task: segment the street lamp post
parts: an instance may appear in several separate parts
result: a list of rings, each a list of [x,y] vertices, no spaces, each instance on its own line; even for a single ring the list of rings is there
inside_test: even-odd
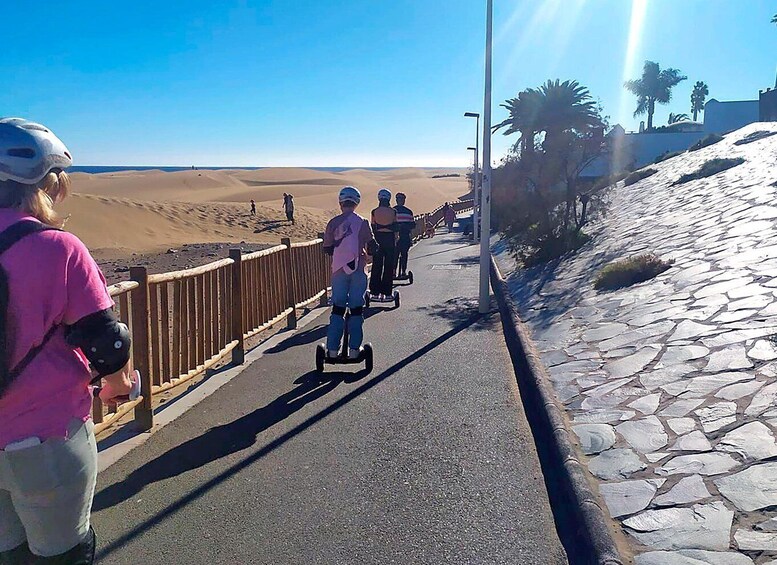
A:
[[[487,15],[485,61],[485,84],[484,107],[483,142],[483,167],[481,209],[481,230],[479,308],[479,312],[485,314],[490,310],[490,289],[489,285],[490,265],[491,183],[491,98],[492,76],[492,38],[493,16],[493,0],[487,0]]]
[[[479,220],[481,200],[480,199],[481,194],[479,168],[479,131],[480,113],[466,112],[463,116],[476,118],[476,125],[475,148],[467,148],[474,149],[474,180],[473,184],[474,192],[473,221],[473,238],[474,242],[478,242],[479,238]]]

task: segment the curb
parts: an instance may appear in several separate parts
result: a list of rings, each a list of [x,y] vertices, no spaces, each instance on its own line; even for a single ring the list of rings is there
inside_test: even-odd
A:
[[[561,410],[556,403],[547,372],[525,326],[518,315],[518,309],[492,255],[490,278],[500,311],[505,338],[515,371],[526,415],[533,433],[560,538],[565,547],[570,564],[591,565],[624,565],[611,532],[609,516],[600,504],[588,481],[586,469],[579,459]]]

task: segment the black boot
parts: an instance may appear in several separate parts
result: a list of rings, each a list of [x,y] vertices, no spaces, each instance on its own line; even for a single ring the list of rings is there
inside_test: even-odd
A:
[[[32,563],[35,565],[93,565],[96,548],[96,536],[92,527],[90,526],[89,532],[81,543],[64,553],[56,556],[48,557],[36,557]]]

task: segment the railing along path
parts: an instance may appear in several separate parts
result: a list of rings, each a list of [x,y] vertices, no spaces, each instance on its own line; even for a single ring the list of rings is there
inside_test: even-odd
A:
[[[330,258],[323,252],[323,234],[309,242],[293,243],[286,237],[278,246],[245,255],[239,249],[231,249],[228,258],[187,270],[149,275],[145,267],[132,267],[129,280],[108,287],[119,319],[129,326],[132,337],[132,365],[141,372],[143,394],[138,400],[105,407],[98,397],[93,403],[93,418],[98,434],[132,410],[141,430],[153,427],[153,397],[187,382],[223,361],[230,353],[232,363],[243,364],[245,354],[245,341],[285,320],[291,329],[297,326],[297,310],[317,302],[325,306],[331,284]],[[414,240],[423,236],[427,225],[437,226],[442,220],[442,206],[431,213],[416,217]],[[472,200],[451,203],[458,213],[472,208]]]

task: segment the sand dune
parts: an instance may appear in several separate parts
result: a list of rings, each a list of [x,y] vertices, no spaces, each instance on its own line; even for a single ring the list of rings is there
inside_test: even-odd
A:
[[[93,250],[116,257],[137,253],[153,252],[188,243],[240,242],[273,243],[284,237],[300,240],[310,239],[323,230],[327,221],[337,210],[337,193],[343,185],[355,185],[361,190],[364,198],[360,210],[365,216],[376,203],[376,191],[385,186],[394,192],[401,191],[408,195],[408,205],[418,214],[467,193],[466,177],[431,178],[435,175],[464,171],[458,170],[396,169],[385,171],[357,169],[341,172],[330,172],[299,168],[271,168],[255,170],[190,170],[172,173],[156,170],[93,174],[73,173],[74,195],[60,207],[61,214],[69,216],[66,228],[80,237]],[[297,224],[293,226],[286,222],[282,209],[283,192],[294,194]],[[248,203],[253,198],[257,203],[257,217],[250,217]]]

